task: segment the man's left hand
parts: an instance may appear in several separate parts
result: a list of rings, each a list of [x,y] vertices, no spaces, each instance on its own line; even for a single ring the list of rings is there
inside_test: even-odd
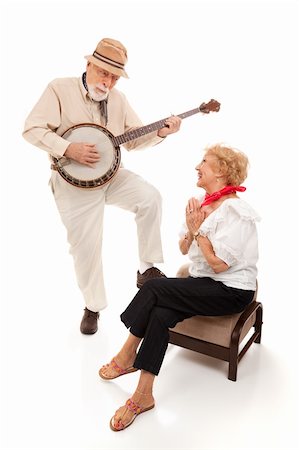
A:
[[[159,130],[158,131],[158,136],[163,138],[170,134],[177,132],[180,128],[181,122],[182,120],[177,116],[172,116],[165,120],[165,127],[164,127]]]

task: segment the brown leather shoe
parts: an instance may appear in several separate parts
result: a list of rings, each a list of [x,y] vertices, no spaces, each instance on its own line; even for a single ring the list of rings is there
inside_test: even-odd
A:
[[[98,328],[98,324],[99,312],[93,312],[85,308],[83,317],[81,322],[80,329],[81,333],[86,334],[93,334],[97,332]]]
[[[155,267],[153,267],[147,270],[143,273],[141,275],[139,271],[137,271],[137,287],[140,288],[142,287],[145,282],[151,279],[156,278],[167,278],[166,275],[157,268]]]

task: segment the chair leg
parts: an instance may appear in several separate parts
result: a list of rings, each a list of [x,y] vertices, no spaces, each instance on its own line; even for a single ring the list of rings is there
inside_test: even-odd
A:
[[[256,332],[258,333],[257,337],[254,341],[254,342],[259,344],[261,341],[262,327],[263,321],[262,323],[263,309],[261,304],[260,304],[256,312],[255,333]]]
[[[241,331],[242,327],[237,327],[239,320],[238,322],[234,329],[232,333],[229,351],[229,361],[228,379],[232,381],[236,381],[237,379],[238,354],[239,352],[239,343]]]
[[[228,379],[232,381],[236,381],[237,379],[237,375],[238,357],[238,346],[235,350],[235,348],[231,348],[229,360],[229,366],[228,375]]]

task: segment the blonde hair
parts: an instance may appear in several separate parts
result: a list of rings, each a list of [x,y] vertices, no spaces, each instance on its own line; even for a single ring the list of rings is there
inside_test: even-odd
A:
[[[246,179],[249,163],[247,156],[242,152],[238,150],[222,144],[215,144],[205,149],[205,154],[213,155],[216,157],[218,166],[222,174],[225,178],[228,185],[239,185]]]

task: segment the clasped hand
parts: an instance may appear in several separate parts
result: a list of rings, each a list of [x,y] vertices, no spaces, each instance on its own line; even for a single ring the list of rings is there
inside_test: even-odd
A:
[[[197,231],[203,222],[205,220],[206,216],[205,212],[202,211],[200,203],[196,198],[191,198],[188,202],[186,208],[186,224],[189,231],[192,235]]]
[[[72,159],[80,163],[88,166],[94,169],[94,164],[100,160],[100,156],[96,148],[96,145],[94,144],[83,142],[78,143],[71,143],[67,148],[64,154],[65,157]]]

